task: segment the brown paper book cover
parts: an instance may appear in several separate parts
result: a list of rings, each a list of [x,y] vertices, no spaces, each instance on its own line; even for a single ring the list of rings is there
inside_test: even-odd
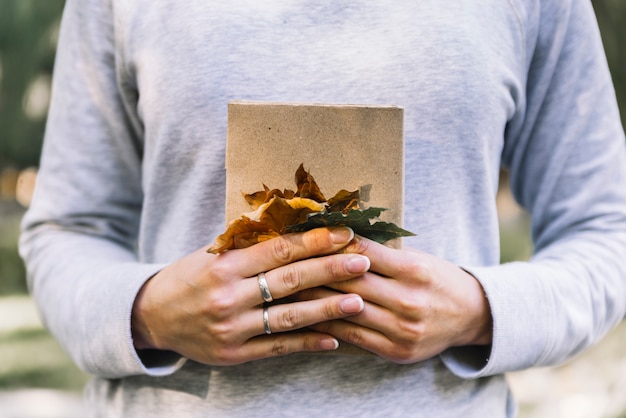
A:
[[[228,121],[226,163],[226,223],[251,210],[242,194],[262,190],[264,184],[271,188],[286,189],[295,189],[294,175],[300,164],[314,177],[322,192],[328,197],[343,189],[352,191],[364,187],[369,196],[364,196],[364,206],[387,208],[379,219],[402,226],[403,211],[404,163],[403,109],[396,106],[287,103],[235,101],[228,104]],[[342,342],[339,352],[356,354],[363,351]]]

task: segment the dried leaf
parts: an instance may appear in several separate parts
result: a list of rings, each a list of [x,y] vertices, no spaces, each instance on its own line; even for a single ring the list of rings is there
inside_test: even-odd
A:
[[[265,224],[261,222],[243,216],[231,222],[227,230],[217,238],[215,242],[207,251],[214,254],[219,254],[229,249],[238,248],[245,248],[268,239],[279,235],[278,231],[272,229]]]
[[[329,212],[341,212],[347,214],[350,209],[358,209],[360,200],[360,194],[359,190],[354,191],[350,192],[346,190],[341,190],[332,198],[328,200],[327,205],[328,205],[327,210]]]
[[[311,174],[305,170],[302,163],[295,174],[297,191],[272,189],[263,184],[263,190],[250,194],[244,194],[244,198],[253,210],[230,222],[226,231],[216,239],[215,243],[207,252],[218,254],[231,249],[244,248],[285,233],[306,231],[317,227],[340,226],[348,226],[360,235],[382,243],[395,238],[414,235],[410,232],[398,227],[394,224],[380,221],[373,221],[386,209],[378,208],[359,209],[362,193],[358,190],[351,192],[343,189],[327,202]]]
[[[314,212],[320,212],[326,209],[326,204],[322,202],[322,203],[316,201],[308,198],[295,197],[291,199],[286,199],[286,202],[295,210],[303,209],[307,208]]]
[[[249,205],[252,209],[256,209],[262,204],[267,202],[267,195],[270,189],[263,183],[264,190],[260,191],[250,194],[244,194],[244,198]]]
[[[303,222],[307,219],[307,215],[313,212],[323,211],[325,206],[310,199],[302,198],[286,199],[275,196],[264,209],[260,215],[259,221],[267,225],[275,231],[281,231],[285,226]]]
[[[295,179],[297,187],[296,197],[309,198],[316,201],[321,203],[326,201],[326,199],[320,190],[312,175],[304,169],[304,167],[302,163],[296,171]]]
[[[287,193],[293,196],[294,192],[289,190],[281,191],[278,189],[274,189],[270,190],[264,183],[264,190],[260,191],[250,194],[244,194],[244,198],[251,207],[254,210],[258,209],[261,205],[268,202],[275,196],[285,198]]]

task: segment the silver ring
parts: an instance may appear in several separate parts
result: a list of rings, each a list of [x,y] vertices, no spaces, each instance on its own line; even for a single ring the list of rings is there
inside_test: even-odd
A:
[[[265,331],[266,334],[270,334],[272,333],[269,322],[269,317],[268,306],[264,306],[263,311],[263,320]]]
[[[267,281],[265,275],[265,273],[260,273],[257,277],[258,284],[261,292],[261,294],[265,302],[272,302],[273,298],[270,292]]]

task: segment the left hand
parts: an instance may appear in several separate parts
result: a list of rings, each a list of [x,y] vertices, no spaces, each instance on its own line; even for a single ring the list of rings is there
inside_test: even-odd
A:
[[[324,288],[309,289],[299,294],[298,299],[316,299],[338,293],[357,293],[365,300],[365,307],[360,314],[347,318],[320,323],[312,327],[316,331],[329,334],[398,363],[413,363],[433,357],[450,347],[472,345],[490,345],[492,340],[492,319],[487,299],[479,282],[471,275],[454,264],[430,254],[415,250],[401,250],[393,249],[361,237],[357,237],[344,251],[366,255],[371,261],[370,270],[360,277],[350,280],[333,283]]]

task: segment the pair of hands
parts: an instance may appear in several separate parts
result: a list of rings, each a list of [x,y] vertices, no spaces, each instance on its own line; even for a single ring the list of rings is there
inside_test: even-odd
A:
[[[492,321],[488,303],[478,281],[459,267],[429,254],[412,250],[396,250],[354,235],[349,228],[322,228],[299,234],[289,234],[242,249],[214,256],[201,249],[168,266],[145,283],[135,301],[131,320],[134,342],[137,349],[151,348],[175,351],[185,357],[210,365],[229,365],[297,352],[334,350],[340,339],[398,363],[412,363],[432,357],[453,346],[491,344]],[[268,310],[272,335],[265,335],[262,310],[263,300],[256,276],[263,271],[274,299],[287,298],[285,303],[273,305]]]

